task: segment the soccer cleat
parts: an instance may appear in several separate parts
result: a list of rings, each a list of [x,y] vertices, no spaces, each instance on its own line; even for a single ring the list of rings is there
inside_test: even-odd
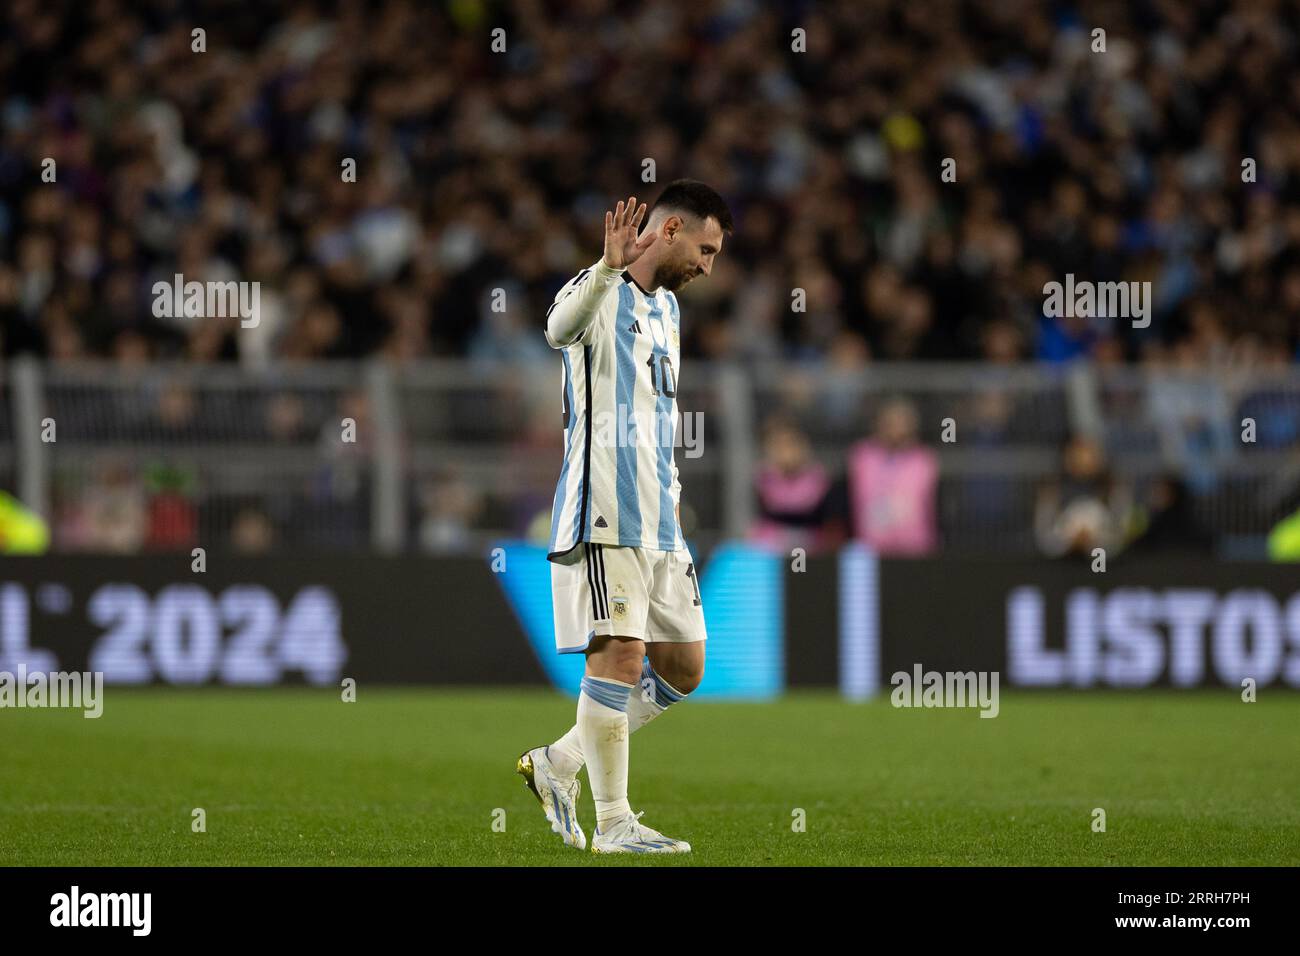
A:
[[[612,825],[607,832],[602,833],[599,825],[594,832],[592,853],[688,853],[692,850],[688,842],[670,838],[638,822],[643,812],[629,814]]]
[[[568,845],[584,850],[587,845],[586,837],[578,821],[577,804],[580,793],[580,782],[575,778],[566,786],[556,773],[543,747],[527,751],[519,757],[515,771],[523,776],[527,787],[538,799],[553,831]]]

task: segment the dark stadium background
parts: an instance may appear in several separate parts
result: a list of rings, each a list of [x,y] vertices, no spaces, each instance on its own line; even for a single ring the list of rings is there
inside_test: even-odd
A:
[[[1300,820],[1279,793],[1295,788],[1294,691],[1300,678],[1300,274],[1300,6],[1293,2],[601,2],[9,2],[0,15],[0,669],[100,670],[111,684],[101,722],[27,712],[13,757],[57,770],[173,752],[148,733],[190,733],[213,748],[147,778],[172,802],[119,793],[130,822],[91,852],[96,795],[54,797],[11,781],[0,827],[75,834],[59,848],[42,837],[13,861],[332,862],[321,843],[282,858],[237,840],[211,857],[172,847],[150,827],[203,785],[271,817],[320,783],[308,757],[281,790],[269,767],[336,738],[342,760],[460,761],[474,784],[439,803],[423,778],[406,783],[452,831],[513,780],[494,777],[535,734],[562,733],[581,664],[553,657],[545,543],[562,450],[559,358],[542,337],[545,312],[559,286],[599,257],[603,212],[631,193],[647,201],[679,176],[705,180],[726,198],[737,222],[709,278],[684,289],[680,407],[704,422],[701,455],[680,450],[683,527],[701,569],[711,660],[697,699],[725,699],[647,733],[647,764],[735,757],[689,749],[712,725],[837,726],[847,739],[809,752],[829,803],[862,790],[838,758],[890,738],[901,761],[928,735],[937,749],[895,786],[905,801],[971,754],[980,787],[1021,786],[996,767],[1043,764],[1041,800],[1086,816],[1116,780],[1158,780],[1129,794],[1180,849],[1165,857],[1138,831],[1116,858],[1070,843],[971,843],[965,807],[951,807],[955,843],[860,848],[848,827],[828,843],[839,862],[1296,862]],[[887,707],[889,675],[917,663],[942,671],[999,671],[1007,697],[999,720],[922,726],[931,714]],[[199,282],[259,282],[260,319],[157,316],[154,287],[178,274]],[[1045,283],[1150,282],[1151,318],[1045,316]],[[364,729],[340,730],[336,688],[350,677],[377,706]],[[423,861],[399,832],[390,845],[362,836],[342,850],[372,862]],[[1248,837],[1185,836],[1200,816],[1255,820]],[[445,861],[512,861],[510,853],[466,842]],[[212,770],[260,735],[245,778]],[[1093,734],[1129,734],[1131,750],[1088,749]],[[343,794],[320,827],[344,826]],[[1174,797],[1183,786],[1208,794],[1204,805]],[[985,753],[975,735],[1009,733]],[[1089,767],[1086,785],[1056,763]]]

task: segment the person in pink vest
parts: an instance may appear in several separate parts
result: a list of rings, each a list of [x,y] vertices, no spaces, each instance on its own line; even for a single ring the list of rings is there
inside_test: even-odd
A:
[[[847,467],[853,532],[855,538],[883,556],[922,556],[934,552],[938,545],[936,506],[939,467],[937,453],[918,442],[919,417],[915,406],[908,400],[900,398],[888,401],[878,414],[874,436],[856,444],[849,451]]]
[[[773,415],[764,425],[764,456],[755,479],[755,490],[759,514],[749,532],[750,543],[778,553],[787,552],[796,547],[803,547],[808,554],[818,553],[834,543],[828,517],[833,478],[815,458],[808,438],[793,420],[783,415]]]

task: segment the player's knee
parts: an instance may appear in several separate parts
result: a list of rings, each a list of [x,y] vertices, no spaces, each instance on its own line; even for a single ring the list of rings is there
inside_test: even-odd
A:
[[[620,660],[611,664],[612,672],[606,675],[621,682],[635,687],[640,682],[642,670],[640,661],[632,660]]]
[[[588,657],[588,675],[611,679],[635,686],[640,682],[644,653],[644,645],[637,641],[628,641],[613,639],[605,639]]]
[[[689,694],[699,687],[702,681],[704,673],[704,666],[702,662],[698,667],[690,669],[685,675],[680,678],[680,684],[676,685],[681,692]]]
[[[694,691],[702,681],[704,670],[704,665],[702,661],[697,664],[693,663],[673,666],[666,673],[656,668],[661,678],[670,684],[674,689],[683,694],[688,694]]]

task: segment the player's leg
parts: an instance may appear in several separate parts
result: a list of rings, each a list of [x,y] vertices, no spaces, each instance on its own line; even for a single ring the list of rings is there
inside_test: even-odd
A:
[[[641,686],[642,708],[637,711],[643,725],[663,713],[667,707],[680,702],[699,686],[703,678],[706,640],[700,639],[688,642],[656,641],[647,645],[648,660],[645,665]],[[633,719],[629,709],[629,722]]]
[[[599,563],[598,568],[580,578],[588,594],[593,581],[599,592],[596,600],[583,605],[590,617],[593,634],[643,638],[651,600],[649,596],[652,579],[651,558],[643,548],[605,546],[591,546],[591,556]],[[546,748],[548,757],[560,778],[575,778],[586,761],[579,727],[576,723],[569,731]],[[629,726],[633,729],[642,724],[639,694],[633,693],[628,703]],[[639,684],[642,663],[637,660],[637,673],[632,683]],[[561,624],[557,605],[557,642]],[[575,623],[567,625],[572,629],[581,625]]]
[[[669,706],[682,700],[699,685],[703,675],[705,630],[701,602],[689,552],[684,551],[665,556],[661,551],[657,559],[658,575],[651,569],[645,621],[646,634],[653,643],[647,645],[649,659],[642,662],[636,688],[628,699],[627,712],[629,733],[634,733],[662,714]],[[575,777],[585,762],[579,729],[576,725],[547,748],[549,758],[560,777]],[[611,549],[605,549],[607,568],[613,555]],[[615,579],[614,588],[622,583]]]
[[[687,549],[665,554],[656,565],[646,630],[648,660],[642,682],[645,714],[637,714],[644,723],[654,719],[669,706],[680,702],[699,686],[703,678],[705,662],[706,629],[701,597],[693,561]]]
[[[627,705],[641,672],[641,665],[646,653],[645,644],[638,640],[611,637],[598,639],[588,653],[586,670],[578,707],[578,725],[587,762],[588,777],[597,811],[597,824],[592,843],[593,853],[678,853],[691,851],[688,843],[670,838],[638,822],[641,814],[633,813],[627,795],[628,745],[629,735]]]
[[[594,597],[592,604],[596,616],[595,635],[588,646],[585,673],[578,702],[576,726],[581,756],[587,764],[589,782],[597,813],[597,834],[608,832],[611,824],[631,815],[627,794],[628,738],[628,705],[633,689],[637,686],[645,653],[644,633],[651,576],[650,560],[643,549],[592,545],[590,550],[594,565],[590,579]]]
[[[591,704],[591,698],[621,705],[625,724],[628,695],[639,677],[644,650],[641,640],[648,603],[649,563],[641,549],[582,544],[576,563],[552,566],[553,601],[558,652],[588,654],[584,688],[591,692],[580,695],[578,719],[567,734],[549,746],[537,747],[520,756],[517,768],[540,801],[553,829],[567,844],[581,848],[587,844],[577,820],[577,804],[581,787],[576,775],[584,763],[584,715],[592,719],[611,716]],[[626,696],[617,688],[626,684]],[[588,677],[598,682],[587,687]]]
[[[648,662],[642,665],[643,676],[636,697],[640,699],[640,723],[644,725],[697,687],[703,675],[705,632],[702,609],[689,552],[653,552],[649,604],[645,635]],[[607,829],[603,822],[593,839],[593,850],[597,852],[638,852],[671,853],[690,852],[691,846],[686,841],[670,838],[638,822],[638,818],[629,816]]]
[[[642,662],[640,674],[627,705],[628,728],[630,734],[642,728],[665,711],[668,706],[685,698],[698,684],[703,672],[703,641],[690,659],[679,661],[679,649],[695,646],[666,644],[647,646],[648,659]],[[572,777],[580,771],[585,762],[579,729],[576,723],[567,733],[549,746],[549,756],[560,775]]]
[[[612,629],[603,572],[606,565],[599,546],[580,544],[571,564],[553,563],[551,567],[555,636],[558,652],[564,654],[586,653],[597,635],[608,635]],[[586,838],[578,821],[577,805],[582,787],[575,774],[582,761],[575,763],[567,755],[567,746],[575,746],[581,752],[580,725],[576,725],[557,745],[535,747],[521,754],[516,765],[516,770],[539,801],[552,830],[568,845],[581,849],[586,848]],[[576,743],[564,743],[571,736]]]
[[[577,709],[577,724],[583,753],[586,758],[589,783],[596,808],[597,835],[632,813],[627,794],[629,758],[627,704],[640,674],[640,664],[645,655],[645,643],[632,638],[602,637],[596,639],[587,653],[587,662]]]

